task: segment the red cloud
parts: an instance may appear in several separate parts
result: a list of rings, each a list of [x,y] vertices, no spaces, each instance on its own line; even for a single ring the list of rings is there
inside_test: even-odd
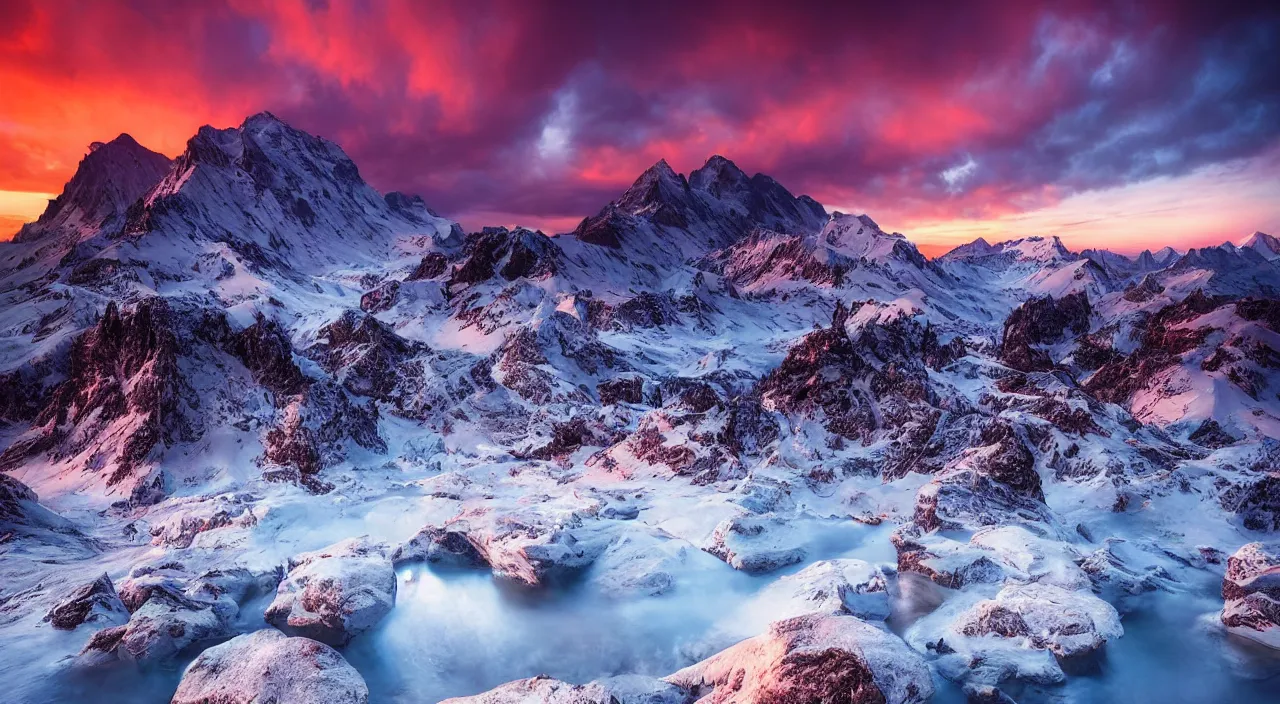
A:
[[[450,2],[303,0],[172,3],[154,0],[86,4],[58,1],[5,3],[0,20],[0,190],[57,192],[90,142],[128,131],[150,148],[174,155],[200,124],[231,125],[262,108],[343,145],[375,186],[421,193],[434,207],[472,227],[498,216],[556,229],[596,210],[660,157],[686,172],[716,152],[836,207],[856,207],[903,222],[1006,215],[1056,202],[1077,191],[1114,186],[1259,153],[1280,136],[1280,85],[1263,69],[1280,25],[1273,12],[1236,14],[1191,2],[1120,8],[1104,2],[939,5],[796,7],[750,2],[629,6],[611,3]],[[972,160],[974,166],[953,182],[943,181],[942,172]]]

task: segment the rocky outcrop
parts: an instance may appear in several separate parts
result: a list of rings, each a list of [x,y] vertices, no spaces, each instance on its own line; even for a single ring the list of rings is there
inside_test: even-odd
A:
[[[448,280],[448,286],[452,290],[487,281],[496,275],[507,281],[523,278],[537,279],[553,275],[559,270],[560,249],[542,233],[520,228],[509,230],[504,227],[486,227],[481,232],[468,235],[459,261],[454,267]],[[424,262],[428,269],[425,274],[435,265]]]
[[[522,327],[510,334],[494,356],[494,379],[531,404],[544,405],[554,400],[589,400],[589,395],[578,386],[582,377],[597,378],[625,370],[627,366],[617,351],[599,340],[595,331],[574,317],[556,310],[545,318]]]
[[[814,562],[795,574],[782,577],[761,591],[756,600],[763,606],[767,606],[773,618],[779,619],[811,613],[848,614],[866,620],[884,620],[890,615],[890,601],[887,577],[883,569],[862,560],[852,559],[836,559]]]
[[[953,628],[970,637],[994,636],[1022,640],[1030,647],[1049,650],[1058,658],[1073,658],[1100,649],[1106,642],[1124,635],[1119,616],[1114,607],[1089,593],[1073,591],[1046,584],[1030,584],[1005,587],[992,599],[980,602],[960,616]]]
[[[55,628],[62,630],[72,630],[85,623],[96,625],[120,625],[128,621],[129,613],[117,593],[109,576],[104,573],[95,581],[78,587],[56,604],[44,618]]]
[[[767,633],[742,642],[699,663],[670,675],[665,679],[702,699],[720,704],[781,704],[785,702],[845,702],[849,704],[903,704],[929,701],[934,691],[929,671],[922,659],[895,636],[852,617],[812,614],[772,623]]]
[[[999,357],[1007,366],[1026,372],[1051,370],[1054,366],[1054,361],[1040,346],[1062,341],[1070,336],[1080,335],[1088,332],[1091,309],[1087,295],[1083,292],[1077,292],[1056,300],[1051,296],[1030,299],[1012,312],[1005,322]]]
[[[448,259],[443,253],[433,252],[423,256],[419,263],[407,277],[405,281],[414,281],[436,279],[443,275],[448,269]]]
[[[293,360],[293,348],[287,333],[277,321],[258,313],[253,324],[236,334],[229,342],[230,350],[251,372],[255,381],[278,396],[290,396],[302,393],[311,381],[306,378]]]
[[[760,380],[758,391],[765,408],[789,414],[822,414],[828,431],[849,439],[868,441],[877,424],[872,398],[859,382],[873,370],[859,354],[844,328],[847,311],[838,303],[831,326],[808,334],[790,350],[781,365]]]
[[[1208,328],[1190,328],[1179,325],[1217,308],[1225,300],[1206,295],[1198,289],[1180,303],[1164,307],[1146,321],[1142,328],[1140,345],[1130,354],[1116,359],[1100,367],[1084,384],[1086,390],[1102,401],[1124,404],[1141,388],[1163,370],[1177,363],[1183,354],[1200,346],[1212,331]]]
[[[750,573],[767,573],[805,560],[806,552],[786,521],[778,517],[766,516],[741,516],[725,520],[717,525],[705,549],[735,569]]]
[[[1237,484],[1228,485],[1219,496],[1219,502],[1223,509],[1234,514],[1246,529],[1260,531],[1280,531],[1280,472],[1272,472],[1249,478]]]
[[[966,691],[978,691],[1010,681],[1045,685],[1062,683],[1067,678],[1064,669],[1083,669],[1100,654],[1104,644],[1124,635],[1118,614],[1112,606],[1086,590],[1074,590],[1044,583],[1006,585],[991,599],[953,599],[912,625],[903,636],[919,651],[931,653],[936,670],[946,678],[965,685]]]
[[[1222,586],[1224,606],[1220,619],[1232,632],[1262,643],[1272,648],[1280,648],[1280,553],[1274,547],[1255,542],[1244,545],[1227,560],[1227,567]]]
[[[186,669],[172,699],[172,704],[254,704],[269,702],[277,704],[367,704],[369,696],[368,688],[359,673],[333,648],[308,638],[289,637],[272,628],[237,637],[202,652]]]
[[[398,300],[401,283],[395,280],[390,280],[363,294],[360,300],[360,309],[371,315],[387,311],[393,307]]]
[[[624,675],[591,682],[584,685],[575,685],[541,675],[536,677],[510,682],[483,693],[472,696],[446,699],[441,704],[568,704],[692,704],[692,699],[688,693],[672,684],[654,678],[637,675]]]
[[[318,476],[321,470],[343,459],[349,441],[373,451],[385,451],[386,446],[378,431],[379,412],[373,399],[362,405],[353,402],[342,388],[329,381],[315,381],[306,387],[305,393],[291,398],[278,412],[276,426],[270,429],[263,439],[262,461],[268,465],[263,475],[270,480],[296,482],[316,493],[325,493],[332,487]]]
[[[396,604],[396,577],[390,561],[384,554],[384,548],[371,543],[367,538],[357,538],[340,542],[321,550],[297,555],[289,560],[288,571],[278,588],[275,599],[264,612],[264,619],[288,634],[301,636],[339,647],[380,622]]]
[[[426,526],[406,542],[395,549],[391,556],[392,563],[397,567],[405,563],[424,562],[453,567],[480,567],[486,565],[485,558],[473,544],[465,531],[448,527]]]
[[[0,468],[11,467],[31,456],[48,452],[59,458],[76,455],[112,429],[110,445],[101,448],[114,465],[105,481],[110,487],[134,476],[134,468],[150,460],[156,447],[188,437],[195,432],[184,417],[183,382],[178,366],[179,345],[172,312],[166,300],[147,297],[133,309],[122,312],[115,302],[109,303],[98,323],[77,338],[71,350],[67,379],[57,386],[33,422],[33,430],[21,437],[0,456]]]
[[[220,604],[191,598],[168,585],[160,585],[148,591],[143,602],[133,612],[127,624],[98,631],[80,653],[78,660],[85,665],[100,666],[119,660],[145,665],[169,663],[186,651],[201,644],[231,635],[230,619],[236,614]]]
[[[579,574],[596,560],[608,546],[609,537],[598,533],[598,502],[575,502],[565,505],[553,502],[546,505],[533,504],[514,511],[499,513],[487,508],[478,508],[464,512],[447,523],[444,532],[433,535],[433,541],[438,547],[433,553],[443,558],[445,553],[456,554],[462,561],[471,561],[472,555],[453,534],[461,533],[496,576],[534,588],[563,582]]]
[[[597,386],[597,391],[602,407],[619,403],[640,404],[643,400],[643,381],[638,377],[620,377],[600,382]]]
[[[308,349],[307,354],[313,357],[351,393],[390,401],[401,385],[401,375],[415,371],[407,366],[413,356],[429,351],[425,345],[405,340],[375,318],[348,309],[336,320],[320,329],[319,334],[322,341]]]

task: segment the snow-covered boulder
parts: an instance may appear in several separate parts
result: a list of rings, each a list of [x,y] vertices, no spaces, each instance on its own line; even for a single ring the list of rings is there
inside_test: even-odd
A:
[[[611,677],[596,681],[617,704],[690,704],[693,700],[691,693],[673,684],[657,678],[641,675],[630,674]]]
[[[740,643],[701,662],[670,675],[666,680],[702,698],[722,704],[752,704],[762,702],[878,702],[897,704],[929,701],[933,694],[932,678],[923,660],[898,637],[851,616],[812,614],[772,623],[767,633]]]
[[[383,547],[363,538],[352,538],[313,552],[300,554],[289,560],[289,571],[278,587],[276,597],[264,613],[265,619],[286,633],[303,636],[336,646],[342,646],[383,619],[395,605],[396,577],[390,560],[385,556]]]
[[[804,561],[806,551],[799,541],[795,531],[786,520],[775,516],[752,516],[732,517],[718,524],[704,549],[724,561],[735,569],[750,573],[766,573]]]
[[[491,690],[473,696],[445,699],[440,704],[613,704],[613,699],[604,686],[594,682],[586,685],[575,685],[545,676],[539,676],[510,682]]]
[[[957,589],[969,584],[996,583],[1003,581],[1007,573],[989,552],[968,544],[935,533],[924,533],[914,526],[904,526],[892,534],[891,540],[898,553],[898,569],[902,572],[920,574],[941,586]]]
[[[404,563],[425,562],[458,567],[479,567],[485,564],[484,558],[470,541],[465,531],[450,527],[429,525],[424,527],[410,539],[396,548],[391,557],[393,564],[397,567]]]
[[[172,699],[172,704],[254,704],[269,702],[276,704],[367,704],[369,696],[368,688],[359,673],[335,649],[311,639],[287,636],[273,629],[265,629],[250,634],[242,635],[204,651],[188,666]]]
[[[885,571],[880,567],[855,558],[817,561],[794,574],[782,577],[761,591],[756,600],[762,606],[768,606],[775,620],[809,613],[850,614],[866,620],[885,620],[890,614],[889,598]]]
[[[690,693],[672,684],[656,678],[640,675],[621,675],[591,682],[584,685],[576,685],[541,675],[535,677],[509,682],[477,695],[447,699],[440,704],[688,704],[693,701]]]
[[[967,592],[955,596],[936,611],[912,625],[905,634],[906,640],[919,651],[936,654],[938,671],[949,679],[976,685],[996,685],[1008,680],[1019,680],[1041,684],[1064,682],[1065,676],[1059,661],[1089,655],[1097,651],[1107,642],[1124,635],[1119,616],[1111,605],[1087,591],[1071,591],[1049,584],[1008,585],[991,599]]]
[[[1110,604],[1087,592],[1073,592],[1052,585],[1035,583],[1005,587],[993,599],[980,602],[960,617],[956,629],[968,637],[995,635],[1006,638],[1023,638],[1030,647],[1049,650],[1059,657],[1068,658],[1088,653],[1102,647],[1107,641],[1124,635],[1118,613]]]
[[[1243,546],[1227,560],[1227,570],[1223,581],[1222,592],[1225,604],[1220,618],[1230,631],[1274,648],[1280,648],[1280,552],[1273,547],[1254,542]]]
[[[117,593],[109,576],[104,573],[94,581],[76,588],[49,611],[45,618],[55,629],[72,630],[84,623],[99,625],[119,625],[128,621],[129,613]]]
[[[224,615],[212,604],[192,600],[179,593],[165,589],[156,589],[132,615],[127,624],[106,629],[95,633],[76,659],[81,664],[91,666],[107,664],[119,660],[134,662],[140,665],[164,664],[188,649],[202,643],[231,635],[232,631]]]
[[[570,497],[512,509],[485,505],[467,510],[448,523],[435,546],[421,551],[444,558],[444,553],[453,553],[453,546],[462,551],[459,559],[466,561],[473,557],[459,542],[440,543],[455,540],[450,533],[460,533],[497,576],[530,586],[538,586],[577,574],[592,565],[608,546],[611,536],[601,532],[598,501]]]

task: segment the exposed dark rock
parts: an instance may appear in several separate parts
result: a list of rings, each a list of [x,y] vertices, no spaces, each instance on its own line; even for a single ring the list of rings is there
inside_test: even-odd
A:
[[[309,349],[306,354],[317,359],[325,370],[335,375],[345,388],[353,394],[372,397],[390,401],[405,381],[404,375],[421,375],[421,371],[409,363],[411,357],[428,351],[425,345],[405,340],[371,315],[364,315],[348,309],[335,321],[321,328],[320,335],[323,342]]]
[[[440,277],[448,270],[448,260],[444,254],[437,252],[432,252],[423,256],[419,263],[406,279],[406,281],[415,281],[433,279]]]
[[[1056,300],[1049,296],[1031,299],[1014,310],[1006,320],[999,356],[1005,364],[1021,371],[1046,371],[1053,368],[1055,362],[1038,346],[1063,341],[1069,334],[1080,335],[1088,331],[1091,309],[1086,293],[1077,292]]]
[[[1227,560],[1227,567],[1222,586],[1222,595],[1225,603],[1221,618],[1224,625],[1236,632],[1274,647],[1280,644],[1278,638],[1280,627],[1280,560],[1274,547],[1255,542],[1244,545]]]
[[[1174,327],[1179,323],[1190,320],[1213,310],[1223,303],[1224,299],[1206,296],[1198,289],[1180,303],[1164,307],[1144,324],[1140,346],[1130,355],[1118,358],[1102,366],[1085,383],[1085,389],[1101,401],[1126,404],[1136,391],[1161,371],[1177,362],[1181,355],[1202,345],[1211,332],[1210,328],[1191,329]]]
[[[1190,441],[1206,447],[1215,449],[1231,445],[1239,441],[1239,439],[1224,431],[1218,423],[1211,419],[1206,419],[1187,437]]]
[[[1138,284],[1133,284],[1126,288],[1123,294],[1124,299],[1131,302],[1145,302],[1164,292],[1164,288],[1152,274],[1146,274]]]
[[[584,418],[575,418],[566,422],[554,424],[550,441],[538,448],[522,453],[512,453],[523,458],[546,460],[563,459],[584,446],[596,446],[601,447],[611,444],[614,438],[603,433],[601,429],[593,428]]]
[[[1219,501],[1224,509],[1235,514],[1247,529],[1259,531],[1280,531],[1280,473],[1273,468],[1272,472],[1240,484],[1231,485],[1219,495]]]
[[[643,381],[638,377],[621,377],[600,382],[597,386],[597,392],[599,396],[601,405],[606,406],[621,403],[638,404],[643,402]]]
[[[611,319],[613,326],[621,329],[648,328],[679,324],[680,320],[679,312],[675,301],[668,295],[645,292],[614,306]]]
[[[1272,298],[1251,298],[1236,302],[1236,312],[1242,319],[1258,322],[1273,332],[1280,332],[1280,300]]]
[[[230,343],[230,350],[252,373],[255,381],[279,396],[289,396],[303,393],[309,381],[294,362],[292,345],[287,334],[277,321],[257,313],[255,323],[234,336]]]
[[[76,454],[117,419],[128,416],[134,419],[115,446],[115,467],[106,482],[112,486],[132,476],[134,467],[148,460],[156,446],[190,437],[193,431],[182,414],[183,383],[177,364],[179,348],[172,311],[162,298],[145,298],[133,310],[122,313],[112,301],[96,325],[79,336],[73,344],[68,365],[68,378],[55,388],[32,424],[41,430],[10,446],[0,457],[0,468],[11,467],[31,456],[52,450],[61,457]]]
[[[362,295],[360,302],[360,309],[366,313],[374,314],[388,310],[397,303],[401,282],[394,280],[390,280]]]
[[[317,494],[328,491],[329,485],[315,476],[325,467],[343,458],[345,445],[348,440],[368,449],[385,452],[386,446],[378,431],[379,412],[373,400],[362,406],[353,403],[342,389],[328,382],[318,382],[310,384],[305,394],[292,400],[281,412],[281,422],[265,435],[263,461],[296,471],[282,475],[267,474],[269,479],[281,479],[298,482]]]
[[[482,231],[467,236],[460,261],[453,270],[448,282],[450,288],[480,283],[499,275],[508,282],[521,278],[541,278],[555,274],[558,269],[559,248],[548,238],[540,232],[534,232],[521,228],[513,229],[488,227]]]
[[[119,597],[109,576],[104,573],[95,581],[76,588],[49,611],[45,618],[55,629],[72,630],[84,623],[119,625],[127,621],[129,612]]]

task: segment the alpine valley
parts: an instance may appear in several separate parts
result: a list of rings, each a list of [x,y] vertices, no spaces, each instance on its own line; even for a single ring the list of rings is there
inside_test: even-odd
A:
[[[375,192],[340,148],[261,112],[234,129],[202,128],[173,161],[126,136],[92,146],[62,194],[0,250],[0,676],[8,702],[544,702],[611,704],[821,702],[1274,701],[1280,662],[1280,241],[1260,232],[1243,244],[1126,256],[1102,250],[1071,251],[1054,236],[966,244],[933,261],[865,215],[844,215],[716,155],[686,177],[661,161],[569,234],[492,227],[468,234],[413,195]]]

